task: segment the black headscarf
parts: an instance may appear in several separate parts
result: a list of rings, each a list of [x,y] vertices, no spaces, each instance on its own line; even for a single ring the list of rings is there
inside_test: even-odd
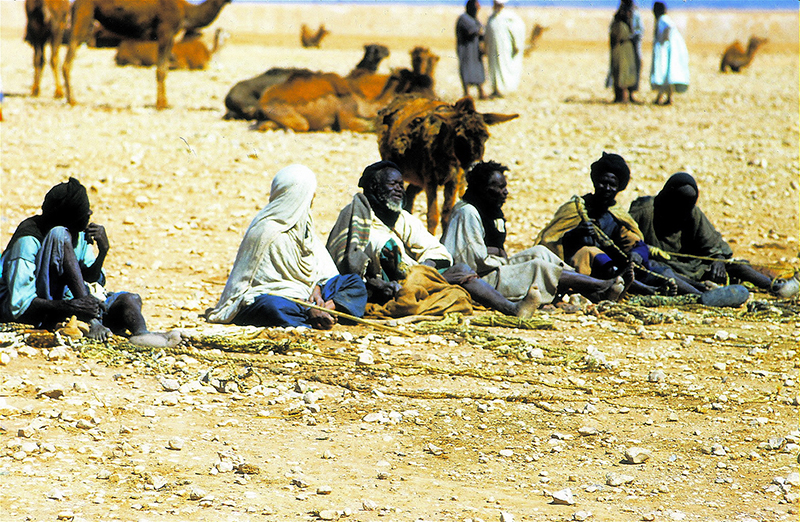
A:
[[[373,190],[373,184],[378,174],[387,168],[391,168],[400,171],[399,166],[393,162],[384,160],[373,163],[365,168],[358,182],[358,187],[365,189],[365,192]]]
[[[86,189],[77,179],[70,177],[68,181],[57,185],[50,189],[46,195],[42,207],[42,215],[44,219],[57,225],[67,224],[87,215],[90,210],[90,204]]]
[[[608,172],[613,174],[617,177],[618,183],[618,191],[623,191],[628,185],[630,178],[630,170],[624,158],[617,154],[603,152],[601,158],[591,164],[591,179],[593,182],[601,175]]]
[[[466,202],[472,205],[478,210],[484,229],[484,241],[487,246],[503,249],[506,238],[505,218],[501,207],[488,201],[485,193],[489,179],[494,172],[504,173],[509,170],[506,166],[490,161],[474,165],[466,175],[468,186],[462,198]],[[498,223],[502,223],[502,230],[498,227]]]
[[[692,202],[692,207],[697,201],[699,193],[698,187],[694,178],[689,174],[685,172],[679,172],[672,175],[667,181],[659,193],[655,198],[656,202],[660,202],[663,204],[672,203],[678,200],[683,200],[688,203],[686,195],[679,190],[682,188],[688,186],[694,189],[694,197]]]
[[[667,181],[662,189],[655,197],[653,202],[654,216],[654,228],[659,236],[669,235],[681,229],[690,218],[694,210],[699,194],[696,182],[692,176],[684,172],[679,172],[672,175]],[[692,192],[685,189],[692,188]]]

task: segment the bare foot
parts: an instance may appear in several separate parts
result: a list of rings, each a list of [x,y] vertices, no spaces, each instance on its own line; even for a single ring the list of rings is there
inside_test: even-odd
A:
[[[160,332],[147,332],[131,336],[128,341],[131,343],[140,346],[152,348],[160,348],[173,347],[180,343],[182,339],[181,334],[179,330],[172,330],[166,333]]]
[[[90,339],[101,341],[105,341],[109,339],[112,334],[111,330],[104,326],[102,324],[97,318],[91,319],[89,325],[90,325],[89,332],[87,335]]]
[[[608,285],[603,289],[588,296],[593,302],[607,301],[618,301],[621,296],[630,284],[631,283],[626,284],[622,276],[618,276],[614,279],[605,281]]]
[[[529,289],[525,297],[517,305],[516,316],[525,319],[532,317],[541,304],[542,300],[541,292],[536,285],[532,285]]]

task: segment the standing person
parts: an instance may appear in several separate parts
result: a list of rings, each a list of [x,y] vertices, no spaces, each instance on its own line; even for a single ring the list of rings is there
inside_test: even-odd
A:
[[[173,346],[181,341],[180,332],[174,331],[167,333],[149,332],[141,312],[142,304],[140,296],[129,292],[106,293],[102,286],[105,282],[103,264],[109,249],[109,242],[104,226],[89,222],[92,212],[85,187],[74,177],[65,182],[56,185],[49,190],[44,199],[41,214],[26,219],[18,226],[0,259],[0,322],[20,322],[47,329],[52,328],[58,323],[73,316],[90,324],[89,338],[105,341],[111,333],[129,336],[130,343],[151,347]],[[96,255],[91,245],[98,247]]]
[[[367,294],[363,281],[358,276],[341,276],[322,242],[314,231],[310,208],[316,189],[316,178],[313,172],[303,165],[291,165],[278,171],[272,181],[269,202],[252,220],[239,247],[235,261],[218,304],[206,314],[208,321],[216,323],[232,323],[237,325],[314,327],[320,329],[331,329],[336,322],[336,316],[323,311],[302,306],[286,298],[304,300],[323,308],[340,311],[361,318],[365,310]]]
[[[456,32],[457,54],[459,62],[459,70],[464,96],[469,96],[468,87],[472,85],[476,86],[479,99],[485,99],[483,88],[485,77],[482,48],[483,38],[483,27],[476,17],[481,5],[478,0],[467,0],[465,11],[459,17],[456,24]]]
[[[521,81],[523,61],[523,52],[525,44],[525,26],[523,21],[519,16],[505,8],[506,0],[494,0],[492,14],[487,22],[485,39],[487,52],[490,81],[492,88],[491,97],[501,97],[517,90]]]
[[[625,289],[625,277],[632,281],[633,272],[603,280],[576,272],[545,246],[538,245],[509,256],[505,249],[506,221],[502,208],[508,196],[507,181],[504,173],[510,169],[504,165],[490,161],[475,164],[467,174],[468,187],[463,197],[456,205],[442,242],[453,256],[454,262],[466,264],[477,272],[479,276],[511,301],[521,300],[534,285],[539,291],[543,303],[551,303],[557,295],[571,291],[581,293],[593,301],[617,300]]]
[[[615,14],[609,30],[610,48],[610,79],[614,89],[614,103],[626,103],[633,100],[633,91],[638,81],[636,62],[635,47],[633,42],[632,21],[632,5],[630,1],[623,1]]]
[[[673,92],[682,93],[688,91],[689,81],[689,60],[688,51],[684,40],[667,11],[665,4],[661,2],[655,2],[653,8],[656,23],[652,55],[652,61],[650,81],[652,89],[657,91],[657,95],[653,104],[671,105]]]

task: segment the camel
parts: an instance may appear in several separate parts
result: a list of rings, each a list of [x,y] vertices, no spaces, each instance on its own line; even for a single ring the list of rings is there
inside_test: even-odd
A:
[[[55,98],[61,98],[64,94],[58,73],[59,61],[59,51],[65,29],[69,12],[69,0],[26,0],[25,5],[27,21],[25,40],[31,44],[34,50],[33,62],[34,68],[34,76],[31,96],[38,96],[40,92],[40,83],[45,61],[45,45],[49,43],[51,49],[50,64],[55,80]]]
[[[753,59],[757,50],[763,45],[767,43],[768,39],[755,36],[750,37],[746,51],[743,47],[741,43],[737,41],[730,45],[725,51],[722,58],[720,66],[720,72],[726,72],[727,68],[734,72],[738,72],[749,65]]]
[[[177,69],[202,70],[206,68],[213,54],[220,49],[229,34],[219,27],[215,32],[213,44],[210,50],[202,40],[200,33],[186,34],[181,40],[174,43],[169,62],[169,70]],[[122,41],[118,47],[115,59],[117,65],[154,66],[157,60],[157,42],[152,41],[126,40]]]
[[[393,72],[386,81],[381,92],[377,97],[369,99],[360,94],[349,78],[343,78],[333,73],[312,73],[294,74],[285,83],[273,86],[266,90],[259,101],[259,119],[264,120],[258,129],[287,128],[298,132],[329,130],[350,130],[358,132],[370,132],[374,130],[375,122],[379,110],[401,94],[418,96],[420,91],[425,93],[432,92],[433,79],[423,74],[415,74],[411,71],[403,70]],[[415,66],[418,70],[435,68],[435,61],[428,52],[427,58]]]
[[[482,159],[485,143],[489,136],[487,127],[517,118],[518,114],[477,113],[472,97],[462,98],[452,105],[443,101],[409,96],[399,96],[379,112],[377,133],[381,159],[392,161],[399,166],[404,179],[408,183],[404,208],[411,213],[416,196],[424,190],[427,196],[427,230],[434,235],[440,219],[437,197],[438,186],[444,185],[444,198],[441,214],[441,224],[446,228],[457,198],[463,194],[465,188],[464,173],[471,164]]]
[[[536,24],[533,28],[525,49],[524,52],[524,56],[529,56],[535,48],[539,40],[544,32],[550,28],[546,27]]]
[[[76,102],[71,87],[71,69],[78,45],[87,39],[94,20],[100,22],[105,28],[130,38],[142,40],[156,40],[158,45],[156,69],[157,92],[156,107],[159,111],[168,107],[165,84],[168,62],[176,35],[182,30],[189,33],[212,24],[222,9],[231,0],[205,0],[199,4],[192,4],[184,0],[75,0],[72,9],[72,33],[63,69],[67,100],[73,106]]]
[[[226,96],[225,105],[228,111],[224,117],[226,119],[256,119],[258,110],[258,103],[261,96],[269,87],[286,82],[293,73],[313,73],[309,69],[277,67],[272,68],[258,76],[239,82],[233,86]],[[369,44],[364,46],[364,55],[349,76],[354,78],[365,77],[365,75],[375,73],[381,61],[389,55],[389,49],[379,44]],[[353,88],[357,90],[362,89],[357,85]],[[381,91],[385,85],[385,81],[381,86]],[[380,91],[373,95],[377,97]]]
[[[304,48],[319,48],[323,38],[331,33],[325,28],[324,24],[320,25],[316,32],[312,32],[306,24],[302,24],[301,29],[301,43]]]

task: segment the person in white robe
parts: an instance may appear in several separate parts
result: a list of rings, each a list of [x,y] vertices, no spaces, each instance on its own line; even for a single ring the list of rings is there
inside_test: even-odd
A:
[[[672,103],[672,92],[682,93],[687,91],[690,79],[689,68],[689,55],[684,39],[669,15],[663,2],[654,2],[653,11],[656,20],[654,40],[652,54],[652,62],[650,79],[651,89],[656,90],[657,94],[654,104],[668,105]]]
[[[291,165],[278,172],[272,180],[269,202],[252,220],[241,243],[232,269],[218,304],[206,314],[209,322],[262,326],[299,326],[329,329],[337,321],[332,314],[303,306],[286,298],[304,300],[321,307],[344,312],[357,317],[363,317],[367,297],[366,288],[360,277],[340,275],[324,244],[313,229],[313,221],[310,210],[316,189],[316,178],[313,172],[303,165]]]
[[[522,19],[516,14],[505,8],[506,0],[494,0],[492,13],[487,22],[485,36],[489,75],[492,89],[491,97],[499,97],[517,91],[521,83],[523,63],[523,51],[525,47],[525,25]]]

